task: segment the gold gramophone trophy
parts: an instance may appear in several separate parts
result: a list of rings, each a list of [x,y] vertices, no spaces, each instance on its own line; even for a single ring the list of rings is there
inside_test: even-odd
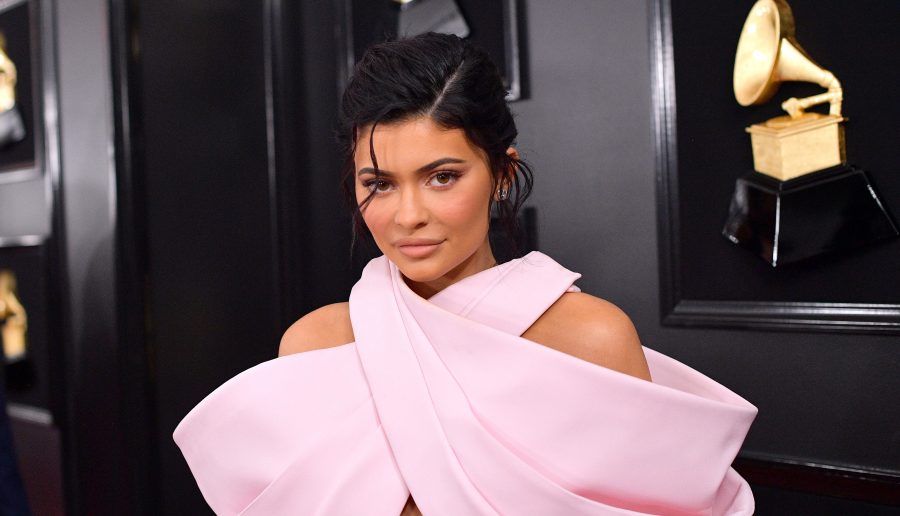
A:
[[[0,339],[2,339],[2,350],[7,364],[19,361],[25,358],[26,351],[27,313],[18,299],[16,289],[16,278],[12,271],[0,268]]]
[[[4,33],[0,30],[0,150],[23,140],[26,136],[25,126],[16,101],[17,68],[6,52],[6,39]]]
[[[826,88],[826,92],[802,99],[790,98],[780,105],[788,113],[749,127],[755,170],[737,180],[723,234],[726,238],[758,254],[773,266],[802,260],[825,253],[852,248],[898,235],[897,228],[886,212],[873,187],[863,171],[846,163],[842,109],[843,91],[837,77],[814,62],[796,41],[792,11],[785,0],[757,0],[745,21],[736,52],[733,76],[735,99],[743,106],[762,104],[771,99],[782,81],[812,82]],[[829,114],[806,111],[809,107],[829,103]]]

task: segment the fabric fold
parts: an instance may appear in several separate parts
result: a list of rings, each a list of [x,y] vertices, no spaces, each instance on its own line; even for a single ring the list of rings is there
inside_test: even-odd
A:
[[[653,383],[595,365],[519,336],[582,277],[537,251],[462,279],[426,300],[409,289],[396,266],[383,256],[370,261],[350,295],[350,312],[356,343],[279,358],[247,370],[214,391],[184,418],[174,435],[208,503],[219,514],[382,514],[396,516],[411,493],[425,515],[658,514],[752,514],[755,505],[748,485],[730,466],[757,412],[755,407],[720,384],[668,356],[644,347]]]

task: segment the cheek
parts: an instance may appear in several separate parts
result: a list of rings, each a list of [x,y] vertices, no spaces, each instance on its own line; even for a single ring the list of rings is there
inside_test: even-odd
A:
[[[436,206],[435,211],[439,213],[438,218],[447,225],[464,230],[470,229],[474,232],[482,231],[488,220],[487,212],[489,199],[486,189],[480,186],[472,188],[465,192],[460,192],[456,195],[446,197]]]
[[[378,201],[380,200],[374,197],[362,214],[363,221],[376,240],[380,239],[382,234],[386,231],[390,221],[388,210],[385,209],[384,203]],[[357,192],[357,204],[361,203],[366,199],[368,192],[360,189]]]

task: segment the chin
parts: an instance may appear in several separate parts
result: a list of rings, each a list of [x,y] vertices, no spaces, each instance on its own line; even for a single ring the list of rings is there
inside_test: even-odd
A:
[[[392,253],[387,256],[395,263],[400,271],[407,279],[419,283],[427,283],[435,281],[455,271],[469,259],[473,257],[478,250],[478,245],[473,245],[470,251],[468,246],[447,246],[445,241],[445,247],[435,253],[423,258],[415,258],[407,256],[395,248],[391,249]]]
[[[420,260],[413,260],[401,255],[398,259],[394,261],[401,273],[408,279],[417,283],[421,283],[433,281],[443,276],[447,271],[442,268],[439,260],[432,258]]]

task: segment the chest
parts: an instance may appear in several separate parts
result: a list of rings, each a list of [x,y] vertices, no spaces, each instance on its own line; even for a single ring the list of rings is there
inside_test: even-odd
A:
[[[400,516],[422,516],[421,512],[416,505],[414,500],[411,495],[410,495],[407,501],[400,514]]]

